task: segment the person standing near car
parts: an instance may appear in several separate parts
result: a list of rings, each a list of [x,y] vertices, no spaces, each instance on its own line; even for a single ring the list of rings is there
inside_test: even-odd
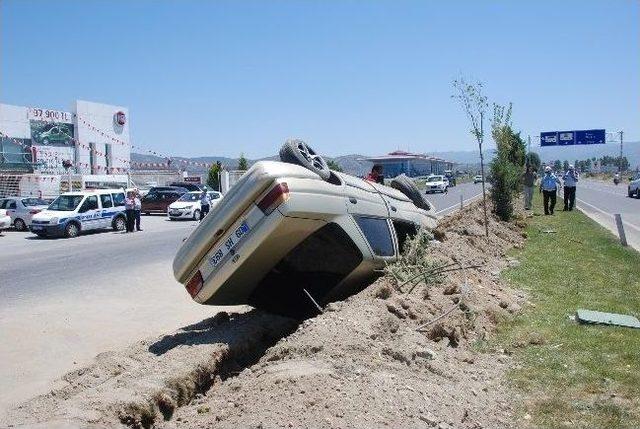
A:
[[[131,190],[126,193],[125,201],[126,229],[126,233],[134,232],[135,208],[135,201],[134,194]]]
[[[137,187],[134,190],[134,209],[135,229],[138,231],[142,231],[141,226],[141,196],[139,191]]]
[[[532,206],[532,201],[536,176],[536,174],[531,166],[527,164],[526,172],[524,173],[522,178],[524,187],[524,210],[531,210]]]
[[[564,207],[563,211],[572,211],[575,204],[576,186],[579,179],[579,174],[575,170],[574,165],[569,165],[568,171],[563,175],[564,189]]]
[[[208,214],[210,207],[210,201],[209,196],[206,189],[204,190],[203,190],[200,196],[200,202],[201,206],[200,215],[200,221],[202,221],[204,217]]]
[[[372,168],[371,172],[365,177],[365,180],[377,183],[384,184],[383,166],[379,164],[375,164]]]
[[[540,184],[540,190],[543,194],[543,199],[544,209],[545,215],[553,215],[556,202],[558,187],[561,183],[559,179],[553,173],[551,167],[547,166],[545,169],[545,174],[542,178]]]

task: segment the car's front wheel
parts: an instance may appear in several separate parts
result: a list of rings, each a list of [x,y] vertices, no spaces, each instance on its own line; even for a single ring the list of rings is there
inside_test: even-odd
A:
[[[199,220],[200,218],[200,210],[196,209],[193,214],[193,220]]]
[[[26,224],[23,220],[18,218],[19,219],[15,219],[14,224],[15,229],[19,231],[23,231],[27,229]]]
[[[121,231],[125,230],[126,226],[126,222],[124,218],[121,216],[117,216],[113,223],[113,229],[116,231]]]
[[[65,236],[68,238],[73,238],[78,236],[80,231],[80,230],[79,226],[75,223],[72,222],[67,225],[65,229]]]

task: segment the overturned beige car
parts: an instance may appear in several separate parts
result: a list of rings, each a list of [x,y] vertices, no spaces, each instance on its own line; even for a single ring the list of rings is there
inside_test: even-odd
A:
[[[279,156],[286,162],[264,161],[255,163],[183,243],[173,262],[174,275],[196,302],[208,305],[230,305],[247,304],[272,312],[301,318],[317,311],[317,307],[357,292],[367,285],[386,264],[397,259],[406,238],[424,227],[431,228],[435,226],[434,210],[408,178],[402,177],[392,181],[390,187],[329,170],[324,160],[302,141],[295,140],[286,142]]]

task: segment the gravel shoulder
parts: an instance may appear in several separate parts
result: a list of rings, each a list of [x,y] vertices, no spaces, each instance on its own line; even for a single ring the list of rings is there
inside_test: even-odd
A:
[[[489,238],[484,237],[481,205],[476,203],[441,221],[425,254],[432,267],[478,267],[444,272],[416,285],[411,292],[389,273],[347,301],[329,304],[323,313],[302,323],[256,311],[219,315],[161,337],[144,340],[124,350],[97,355],[94,364],[63,376],[65,386],[33,399],[10,412],[8,423],[20,427],[96,427],[115,426],[172,428],[243,427],[454,427],[459,428],[512,427],[514,394],[504,379],[512,358],[500,350],[485,354],[475,351],[493,331],[497,321],[519,312],[527,297],[501,283],[499,273],[503,269],[518,262],[505,256],[510,248],[523,246],[523,224],[491,221]]]

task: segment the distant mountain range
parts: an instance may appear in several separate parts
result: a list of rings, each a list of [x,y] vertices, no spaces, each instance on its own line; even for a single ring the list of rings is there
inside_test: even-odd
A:
[[[599,158],[605,155],[614,156],[619,156],[619,145],[614,143],[603,145],[548,147],[531,146],[532,151],[537,152],[540,156],[543,162],[550,162],[558,159],[562,161],[566,160],[572,163],[576,160],[582,160],[594,157]],[[206,174],[206,168],[192,163],[208,164],[219,161],[229,169],[237,169],[238,159],[226,157],[209,156],[192,158],[182,157],[172,157],[173,166],[182,166],[191,174]],[[334,160],[345,172],[361,177],[370,171],[372,163],[363,159],[368,156],[357,154],[352,154],[334,157],[325,156],[326,160]],[[474,166],[479,164],[478,149],[466,151],[452,151],[428,152],[429,155],[449,160],[464,166]],[[623,152],[629,161],[632,168],[640,167],[640,141],[623,143]],[[146,154],[132,153],[131,158],[132,162],[141,163],[166,163],[166,158]],[[493,156],[494,148],[484,149],[485,162],[489,163]],[[277,156],[248,160],[249,165],[260,160],[277,160]]]

